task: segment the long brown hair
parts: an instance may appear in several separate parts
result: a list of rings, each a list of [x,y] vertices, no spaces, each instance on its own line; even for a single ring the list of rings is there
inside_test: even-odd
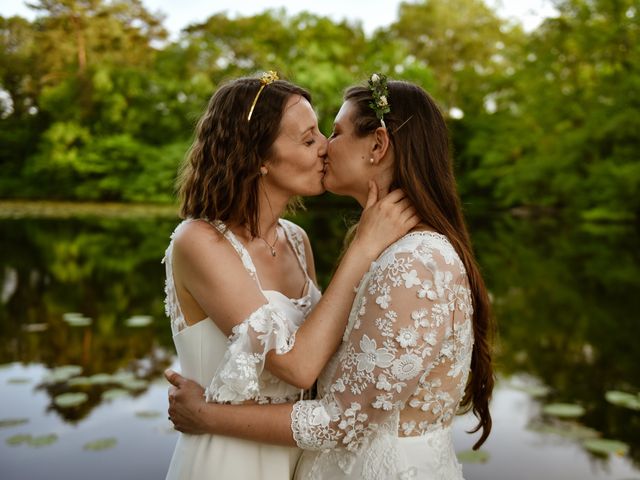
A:
[[[247,119],[251,106],[261,85],[259,78],[239,78],[223,85],[214,93],[196,127],[195,137],[181,169],[178,180],[178,188],[181,206],[180,211],[181,218],[205,218],[233,224],[246,225],[253,237],[259,236],[258,209],[260,166],[272,156],[272,147],[279,133],[280,125],[288,99],[293,95],[300,95],[311,103],[311,96],[307,91],[286,81],[278,80],[266,86],[259,95],[251,119]]]
[[[464,220],[453,171],[449,148],[449,137],[444,117],[434,100],[421,88],[408,82],[388,81],[388,101],[391,110],[383,116],[394,152],[395,160],[391,189],[401,188],[412,202],[421,220],[448,238],[464,264],[472,293],[474,342],[471,364],[471,372],[461,404],[463,411],[472,410],[479,422],[470,434],[482,429],[482,435],[472,448],[478,449],[488,437],[492,426],[489,403],[494,385],[491,344],[494,330],[486,288],[474,256],[470,239]],[[364,137],[382,125],[370,105],[372,98],[370,88],[357,86],[347,89],[344,99],[353,103],[355,107],[352,119],[356,136]]]

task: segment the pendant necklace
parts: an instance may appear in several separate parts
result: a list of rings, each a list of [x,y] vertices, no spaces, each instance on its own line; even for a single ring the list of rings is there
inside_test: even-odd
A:
[[[276,226],[276,234],[275,239],[273,243],[273,245],[269,244],[266,239],[261,236],[257,236],[269,247],[272,257],[276,257],[276,253],[275,246],[278,240],[279,236],[278,230]]]

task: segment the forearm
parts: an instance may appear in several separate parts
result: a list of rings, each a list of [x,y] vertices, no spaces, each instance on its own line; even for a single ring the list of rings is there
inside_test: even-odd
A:
[[[211,403],[205,403],[199,408],[198,415],[207,433],[251,440],[263,443],[288,446],[296,446],[291,429],[291,418],[292,404],[248,405],[223,405]]]
[[[283,355],[270,354],[267,367],[276,375],[290,383],[306,388],[312,385],[322,369],[339,346],[355,296],[355,289],[376,256],[375,252],[368,252],[360,244],[352,244],[346,252],[322,298],[297,331],[295,343],[291,351]]]

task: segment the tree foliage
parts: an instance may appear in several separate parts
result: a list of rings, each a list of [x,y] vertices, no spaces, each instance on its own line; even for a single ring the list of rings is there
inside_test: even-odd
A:
[[[289,15],[283,10],[267,10],[254,16],[238,17],[216,14],[186,28],[175,41],[169,41],[160,16],[148,12],[139,0],[37,0],[31,5],[39,15],[31,22],[19,17],[0,18],[0,196],[130,201],[172,201],[174,175],[189,143],[195,122],[216,86],[232,78],[270,69],[311,90],[323,130],[328,134],[344,89],[376,71],[423,85],[438,100],[449,119],[460,188],[466,203],[483,208],[542,207],[579,213],[587,219],[631,219],[640,212],[640,139],[640,42],[638,36],[639,9],[633,0],[558,0],[558,14],[527,34],[518,24],[501,18],[481,0],[430,0],[402,3],[395,21],[367,36],[360,24],[334,20],[309,13]]]

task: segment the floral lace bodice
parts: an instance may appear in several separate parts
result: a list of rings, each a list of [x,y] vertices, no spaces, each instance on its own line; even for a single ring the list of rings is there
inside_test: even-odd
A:
[[[471,294],[464,265],[445,236],[432,232],[415,232],[407,235],[389,247],[373,264],[360,283],[341,346],[323,372],[318,383],[319,399],[296,402],[292,414],[292,429],[297,445],[306,450],[342,449],[343,455],[336,460],[348,471],[349,456],[366,454],[375,442],[376,432],[385,431],[394,437],[415,436],[442,430],[450,425],[463,396],[468,377],[473,342]]]

